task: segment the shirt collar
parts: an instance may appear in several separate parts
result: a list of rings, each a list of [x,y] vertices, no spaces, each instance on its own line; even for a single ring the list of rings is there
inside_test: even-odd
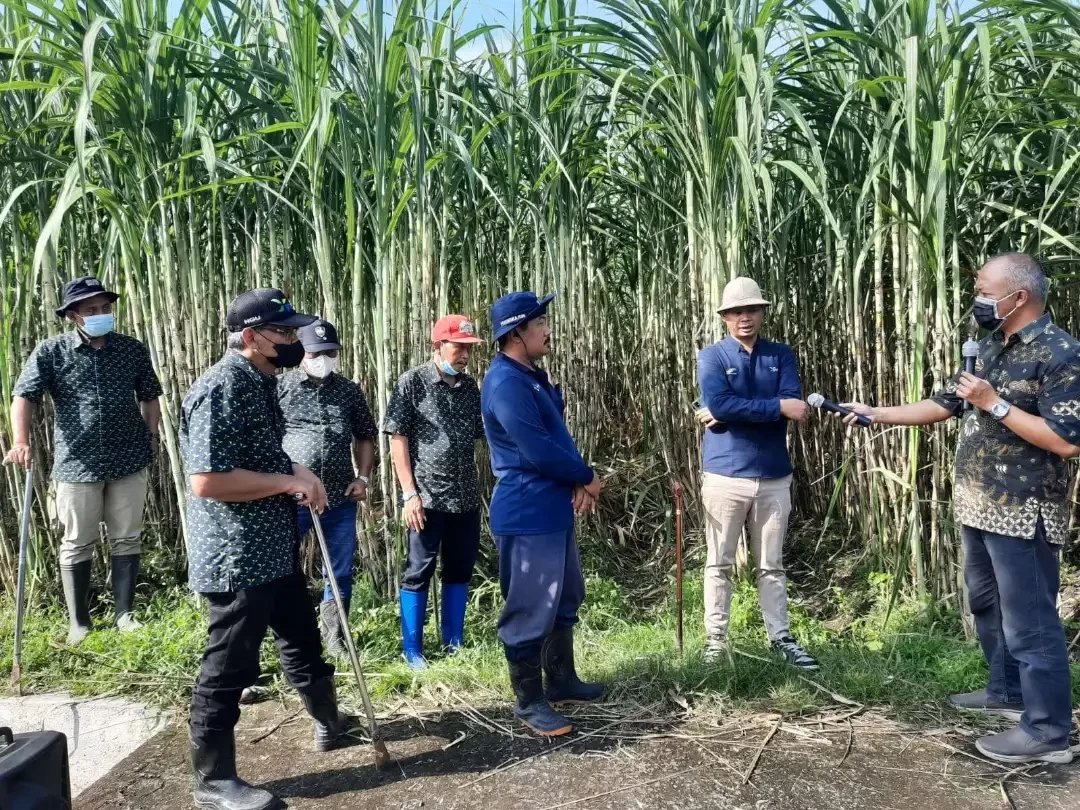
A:
[[[753,352],[745,350],[747,349],[742,344],[732,336],[730,334],[724,338],[722,342],[726,343],[735,349],[749,356]],[[759,335],[754,345],[753,350],[755,351],[767,342]]]
[[[91,348],[89,340],[85,338],[79,330],[75,328],[66,333],[69,347],[73,349],[84,348]],[[104,349],[112,342],[113,331],[104,336],[105,340],[101,348]]]
[[[271,385],[275,385],[277,381],[276,375],[265,375],[251,363],[251,361],[238,351],[230,348],[226,353],[225,358],[226,364],[243,371],[259,384],[264,386]]]
[[[442,384],[451,389],[457,388],[461,384],[462,376],[460,373],[453,384],[451,384],[444,380],[434,360],[426,363],[422,368],[421,374],[424,380],[430,385]]]
[[[1038,337],[1045,333],[1052,323],[1051,317],[1049,313],[1044,313],[1043,315],[1014,334],[1014,338],[1025,344],[1029,344]],[[1003,334],[1000,329],[995,332],[995,340],[1001,342],[1005,340]]]
[[[513,368],[532,377],[539,379],[546,383],[548,380],[548,374],[542,369],[524,365],[502,352],[498,352],[495,357],[496,361],[507,363]]]

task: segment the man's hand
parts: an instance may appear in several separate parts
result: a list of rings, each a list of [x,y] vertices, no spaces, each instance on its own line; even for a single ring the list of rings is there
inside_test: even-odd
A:
[[[968,372],[963,372],[959,379],[956,394],[980,410],[988,411],[1001,400],[994,387],[985,379],[976,376]]]
[[[362,479],[358,478],[350,483],[345,492],[346,498],[358,503],[367,500],[368,486]]]
[[[599,500],[603,487],[602,481],[594,472],[593,479],[589,484],[582,487],[584,491],[594,502]]]
[[[11,448],[6,455],[3,462],[5,464],[16,464],[24,468],[29,466],[31,459],[31,449],[29,443],[16,443]]]
[[[308,468],[298,464],[293,464],[293,494],[299,496],[298,501],[303,506],[313,506],[318,514],[326,511],[328,505],[326,492],[320,480]]]
[[[598,502],[588,492],[584,486],[579,485],[574,487],[573,494],[573,508],[575,514],[581,516],[595,510]]]
[[[715,419],[707,407],[703,407],[695,411],[695,418],[707,429],[719,424],[719,421]]]
[[[877,412],[875,408],[859,403],[842,403],[841,406],[852,411],[852,413],[846,416],[835,413],[830,414],[836,418],[842,418],[845,425],[851,425],[855,424],[857,417],[862,416],[869,418],[872,423],[876,421]]]
[[[802,423],[806,418],[808,413],[809,407],[806,402],[800,399],[790,398],[790,399],[780,399],[780,409],[781,415],[791,421]]]
[[[404,504],[403,511],[403,516],[406,526],[411,530],[419,532],[425,528],[426,518],[421,496],[416,495]]]

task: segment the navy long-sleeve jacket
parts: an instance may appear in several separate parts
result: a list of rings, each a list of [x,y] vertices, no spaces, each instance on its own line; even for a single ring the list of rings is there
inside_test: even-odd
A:
[[[787,419],[780,415],[780,399],[802,397],[794,353],[788,345],[758,339],[750,354],[733,338],[729,337],[702,350],[698,357],[698,374],[702,395],[701,402],[720,423],[706,430],[702,447],[704,472],[739,478],[781,478],[793,473],[786,443]]]
[[[490,509],[490,522],[493,535],[523,535],[552,533],[570,529],[574,522],[572,503],[573,486],[591,483],[594,473],[581,457],[564,423],[564,403],[560,391],[550,383],[545,371],[528,368],[499,352],[494,358],[482,385],[481,406],[493,472],[497,479]]]

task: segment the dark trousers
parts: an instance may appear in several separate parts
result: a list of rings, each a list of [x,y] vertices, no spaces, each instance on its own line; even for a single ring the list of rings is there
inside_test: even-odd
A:
[[[410,530],[408,536],[408,553],[401,586],[403,590],[426,592],[435,570],[440,551],[442,560],[441,577],[443,584],[469,584],[478,553],[480,534],[480,514],[478,509],[463,513],[454,513],[425,509],[425,528],[419,532]]]
[[[259,649],[268,626],[272,632],[283,671],[292,686],[302,692],[315,681],[333,674],[334,668],[322,659],[320,637],[315,612],[303,574],[298,571],[292,575],[236,592],[204,594],[209,602],[209,637],[192,697],[190,723],[193,734],[232,731],[240,715],[238,702],[242,689],[254,684],[259,674]]]
[[[497,625],[499,638],[503,642],[508,660],[522,660],[539,657],[545,637],[556,627],[573,627],[577,622],[579,609],[584,600],[585,588],[574,529],[550,534],[499,536],[495,538],[500,557],[500,584],[505,603]]]
[[[1033,540],[996,534],[964,526],[962,532],[966,557],[965,574],[970,607],[989,668],[988,696],[1003,702],[1023,702],[1025,709],[1020,727],[1034,738],[1047,744],[1066,744],[1071,727],[1072,701],[1069,664],[1065,636],[1057,609],[1060,549],[1047,542],[1041,520]]]
[[[353,562],[357,543],[356,526],[358,504],[352,501],[347,501],[320,515],[320,521],[328,548],[332,570],[343,599],[347,602],[351,599],[353,580]],[[299,535],[302,539],[312,528],[310,509],[302,505],[298,510]],[[332,591],[328,582],[324,587],[323,602],[330,602],[333,598]],[[322,571],[324,580],[328,579],[328,573],[324,566]]]

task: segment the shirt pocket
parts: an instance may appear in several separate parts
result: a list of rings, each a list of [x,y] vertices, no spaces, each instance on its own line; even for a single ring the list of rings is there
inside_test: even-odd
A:
[[[778,357],[765,356],[760,359],[755,370],[754,388],[752,395],[757,398],[774,398],[779,394],[780,378],[780,363]]]

